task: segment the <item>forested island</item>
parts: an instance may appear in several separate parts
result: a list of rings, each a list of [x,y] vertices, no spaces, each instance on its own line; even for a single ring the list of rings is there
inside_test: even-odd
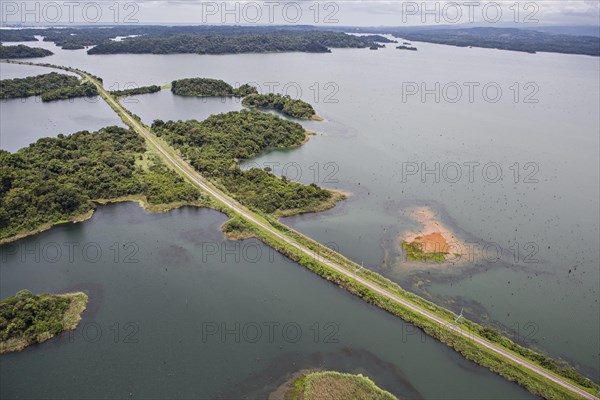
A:
[[[252,94],[247,96],[243,99],[242,104],[247,107],[254,107],[268,109],[273,109],[281,112],[289,116],[297,118],[321,120],[321,118],[316,115],[314,108],[310,104],[298,99],[293,99],[288,96],[284,96],[280,94],[268,93],[270,94]]]
[[[171,92],[176,95],[187,96],[210,97],[218,97],[222,96],[227,97],[243,97],[252,94],[257,93],[257,88],[247,84],[242,85],[238,88],[235,88],[231,85],[221,80],[205,78],[187,78],[173,81],[171,85]]]
[[[395,396],[388,392],[376,386],[374,382],[367,377],[360,374],[357,375],[332,371],[314,371],[303,374],[288,385],[289,386],[282,399],[289,400],[398,400]]]
[[[152,86],[147,86],[128,89],[110,91],[111,94],[118,97],[129,96],[144,94],[155,93],[161,91],[161,87],[156,85],[150,85]]]
[[[329,52],[331,48],[370,48],[382,43],[394,43],[380,34],[393,34],[396,38],[466,47],[470,46],[529,52],[550,52],[600,56],[600,44],[596,36],[572,35],[555,32],[547,32],[541,27],[537,30],[529,29],[477,27],[473,28],[413,27],[354,27],[276,26],[269,27],[263,26],[162,26],[130,25],[105,27],[31,28],[16,30],[0,30],[0,42],[35,41],[34,35],[38,35],[64,49],[82,49],[89,46],[97,46],[88,50],[88,54],[109,54],[126,53],[149,54],[179,54],[183,53],[206,54],[226,54],[300,51],[305,52]],[[117,42],[110,40],[120,36],[133,36]],[[357,32],[363,36],[350,35],[345,32]]]
[[[403,50],[415,51],[419,50],[415,47],[404,45],[399,45],[401,46],[397,46],[396,49]]]
[[[273,175],[268,168],[264,169],[253,168],[248,170],[240,170],[239,161],[256,156],[267,149],[298,147],[306,140],[306,132],[300,124],[285,120],[274,115],[251,110],[214,115],[203,121],[154,121],[152,129],[155,133],[181,152],[193,167],[243,204],[253,209],[279,216],[305,212],[319,211],[332,207],[344,195],[320,188],[314,183],[308,186],[288,180],[285,176],[279,177]]]
[[[23,45],[7,46],[0,44],[0,59],[23,58],[36,58],[49,56],[55,54],[49,50],[41,48],[35,48]]]
[[[19,78],[0,81],[0,99],[20,98],[39,95],[44,102],[77,97],[94,96],[98,94],[96,88],[92,83],[82,81],[75,76],[50,72],[52,73],[23,78]]]
[[[289,52],[325,53],[331,52],[330,48],[364,48],[376,45],[358,37],[339,32],[308,30],[299,30],[295,31],[284,29],[262,30],[256,29],[251,31],[243,30],[237,30],[234,26],[231,31],[224,31],[220,33],[192,33],[168,35],[150,35],[128,38],[121,41],[106,41],[88,50],[88,54],[181,54],[187,53],[198,54],[233,54],[246,53]]]
[[[43,342],[52,338],[65,330],[74,330],[81,319],[81,314],[86,308],[88,297],[85,293],[80,292],[64,294],[47,294],[35,295],[27,290],[21,290],[13,296],[0,301],[0,353],[19,351],[30,345]]]
[[[84,219],[90,216],[98,201],[115,200],[127,198],[141,201],[159,209],[166,204],[199,204],[203,199],[200,192],[172,171],[166,168],[154,153],[148,152],[143,139],[133,131],[117,127],[108,127],[96,132],[83,131],[67,136],[60,135],[56,138],[44,138],[14,153],[0,150],[0,241],[44,230],[58,223]]]

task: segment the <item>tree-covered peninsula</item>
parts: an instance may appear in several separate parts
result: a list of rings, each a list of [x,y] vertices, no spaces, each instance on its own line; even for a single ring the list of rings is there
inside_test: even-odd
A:
[[[256,88],[247,84],[242,85],[238,88],[235,88],[231,85],[221,80],[205,78],[187,78],[173,81],[171,85],[172,94],[186,96],[211,97],[243,97],[257,92]]]
[[[300,146],[306,139],[306,132],[301,125],[254,109],[211,116],[202,122],[194,121],[154,121],[152,129],[155,133],[181,152],[193,167],[243,204],[253,209],[282,216],[302,212],[317,211],[332,207],[343,195],[323,189],[313,183],[308,186],[288,180],[285,176],[279,177],[275,176],[267,169],[254,168],[246,170],[240,170],[239,162],[250,158],[270,149]]]
[[[23,45],[9,46],[4,46],[0,44],[0,59],[32,58],[37,58],[49,56],[55,54],[49,50],[41,48],[35,48]]]
[[[246,96],[242,102],[242,105],[249,107],[254,107],[268,109],[274,109],[294,118],[311,119],[321,120],[316,114],[312,105],[298,99],[293,99],[288,96],[284,96],[280,94],[268,93],[270,94],[253,94]]]
[[[172,204],[199,204],[203,199],[200,192],[162,164],[155,154],[147,151],[144,140],[133,131],[117,127],[109,127],[93,133],[83,131],[67,136],[60,135],[56,138],[44,138],[12,154],[0,149],[0,240],[47,229],[54,224],[82,219],[90,215],[98,202],[125,199],[135,199],[160,209],[159,205]]]
[[[96,88],[92,83],[83,81],[74,76],[52,72],[52,73],[22,78],[4,80],[0,80],[0,98],[4,99],[28,97],[31,96],[41,96],[43,102],[79,97],[86,97],[98,95]]]
[[[0,301],[0,353],[19,351],[30,345],[43,342],[52,338],[65,330],[74,330],[81,319],[81,314],[86,308],[88,297],[85,293],[80,292],[56,295],[52,294],[33,295],[29,290],[22,290],[12,296]]]

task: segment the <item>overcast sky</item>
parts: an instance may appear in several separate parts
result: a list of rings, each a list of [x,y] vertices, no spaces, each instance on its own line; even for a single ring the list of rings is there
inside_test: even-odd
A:
[[[404,26],[471,23],[475,25],[504,26],[508,24],[533,26],[537,24],[550,25],[599,25],[600,0],[490,1],[451,0],[426,1],[353,0],[345,1],[206,1],[202,0],[120,1],[116,8],[113,1],[14,1],[0,0],[1,22],[7,24],[15,23],[52,25],[78,23],[201,24],[303,24],[361,26]]]

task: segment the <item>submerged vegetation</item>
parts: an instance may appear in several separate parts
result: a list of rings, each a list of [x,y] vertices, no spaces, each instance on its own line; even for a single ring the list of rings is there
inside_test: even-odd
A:
[[[43,342],[55,336],[65,330],[75,329],[81,318],[81,313],[85,310],[88,299],[87,295],[81,292],[58,295],[47,294],[35,295],[27,290],[21,290],[13,296],[0,301],[0,353],[19,351],[30,345]]]
[[[23,45],[9,46],[4,46],[0,44],[0,59],[17,58],[36,58],[49,56],[55,54],[47,49],[39,48],[35,48]]]
[[[243,97],[257,92],[256,88],[247,84],[242,85],[238,88],[235,88],[231,85],[221,80],[205,78],[188,78],[186,79],[176,80],[172,82],[171,86],[172,94],[184,96],[213,97],[219,96],[228,97],[232,96],[237,97]]]
[[[0,149],[0,239],[5,239],[21,233],[42,228],[46,226],[71,220],[94,209],[96,199],[110,200],[133,195],[141,195],[152,205],[180,202],[192,202],[200,200],[200,192],[164,166],[153,153],[147,153],[143,139],[133,131],[117,127],[109,127],[93,133],[83,131],[67,136],[60,135],[56,138],[44,138],[12,154]]]
[[[395,396],[388,392],[376,386],[374,382],[367,377],[360,374],[356,375],[331,371],[317,371],[304,374],[293,382],[290,389],[285,394],[285,400],[398,400]]]
[[[201,122],[195,121],[153,121],[152,130],[181,152],[194,168],[207,177],[243,204],[253,209],[268,213],[305,212],[321,208],[323,203],[329,203],[335,197],[332,192],[322,189],[315,184],[305,185],[288,180],[285,176],[275,177],[268,168],[262,169],[254,168],[247,170],[240,170],[239,162],[255,156],[268,149],[297,147],[306,140],[306,133],[302,125],[254,110],[245,110],[240,112],[230,112],[225,114],[213,115]]]
[[[56,100],[72,98],[76,97],[93,96],[97,95],[96,87],[90,82],[82,81],[75,76],[52,72],[52,73],[28,77],[5,80],[0,80],[0,98],[4,99],[34,96],[41,96],[42,101],[46,102]]]
[[[315,118],[316,116],[314,109],[310,104],[298,99],[293,99],[288,96],[284,96],[280,94],[268,93],[270,94],[253,94],[245,97],[242,103],[244,106],[251,107],[255,107],[269,109],[274,109],[292,117],[306,119]]]

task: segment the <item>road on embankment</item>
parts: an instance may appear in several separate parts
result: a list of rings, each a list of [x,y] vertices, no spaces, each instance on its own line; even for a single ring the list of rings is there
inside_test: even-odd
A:
[[[122,117],[123,121],[143,137],[159,154],[163,160],[197,187],[210,195],[230,210],[248,220],[278,239],[348,278],[361,284],[373,291],[432,321],[465,337],[501,356],[569,390],[585,399],[594,400],[600,400],[595,396],[540,367],[502,348],[455,325],[404,299],[397,296],[374,283],[359,276],[336,263],[324,258],[319,254],[300,244],[269,224],[264,222],[259,216],[246,208],[210,183],[199,173],[178,155],[176,151],[156,137],[148,128],[131,116],[127,110],[105,90],[99,81],[82,71],[69,68],[68,70],[76,73],[95,84],[102,98]]]

